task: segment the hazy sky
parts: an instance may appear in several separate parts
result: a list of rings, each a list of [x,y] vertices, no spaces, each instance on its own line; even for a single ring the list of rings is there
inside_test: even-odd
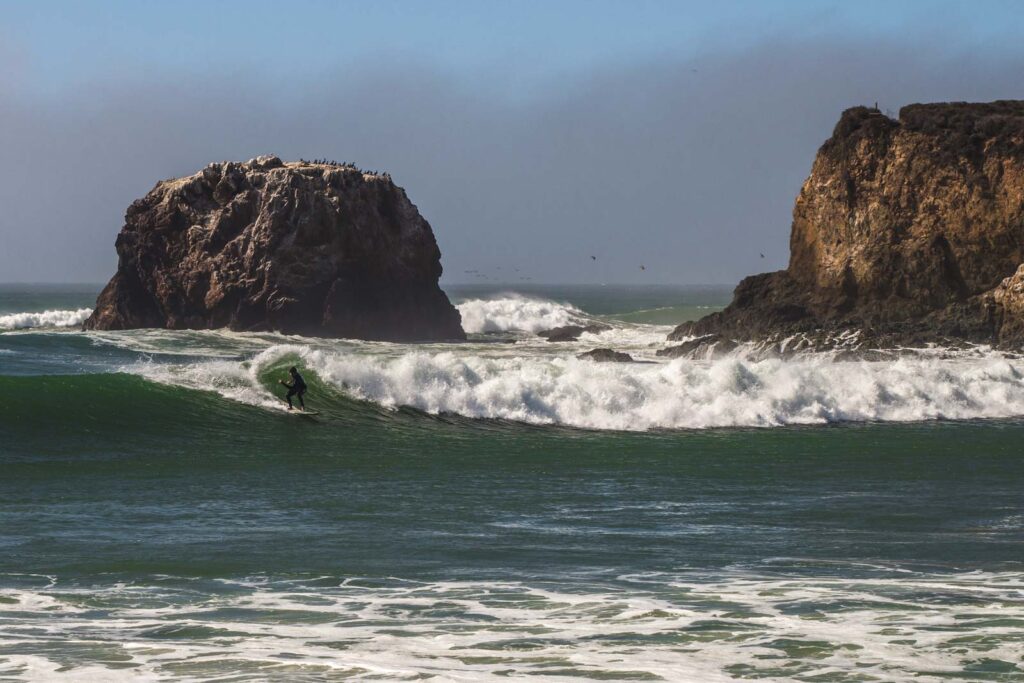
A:
[[[489,2],[246,2],[1,2],[0,14],[0,281],[105,281],[117,265],[113,244],[127,206],[161,179],[195,172],[211,160],[242,160],[268,152],[286,159],[328,157],[391,173],[431,223],[440,244],[447,282],[475,281],[471,269],[506,282],[529,276],[536,282],[733,283],[744,275],[786,266],[791,206],[815,153],[845,107],[875,103],[894,112],[910,101],[1024,99],[1024,10],[1017,2],[688,2],[568,0]]]

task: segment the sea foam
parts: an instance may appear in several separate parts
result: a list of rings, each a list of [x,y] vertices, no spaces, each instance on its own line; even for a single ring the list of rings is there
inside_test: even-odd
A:
[[[596,429],[631,430],[828,423],[843,421],[904,421],[943,418],[1001,417],[1024,414],[1024,384],[1021,369],[1004,359],[966,360],[906,359],[885,363],[836,363],[827,357],[754,361],[731,357],[702,364],[682,359],[655,365],[601,364],[564,357],[542,358],[494,358],[413,352],[391,360],[314,352],[303,354],[308,364],[324,379],[358,397],[389,407],[409,406],[433,413],[451,413],[477,418],[500,418],[538,424],[557,424]]]
[[[791,673],[799,670],[805,679],[916,681],[957,680],[978,671],[978,661],[1000,664],[1007,677],[988,680],[1017,680],[1012,663],[1019,660],[1022,576],[1013,572],[959,572],[872,579],[774,577],[745,574],[622,576],[616,583],[530,584],[508,581],[455,581],[424,583],[394,579],[321,578],[309,581],[225,580],[217,583],[230,590],[213,592],[200,582],[166,577],[157,585],[54,586],[41,589],[0,589],[9,614],[0,624],[0,638],[14,644],[0,661],[0,675],[11,680],[239,680],[254,672],[276,680],[364,678],[403,680],[437,677],[462,681],[494,681],[509,677],[545,681],[577,679],[705,681],[792,680]]]
[[[264,406],[276,403],[259,382],[260,375],[289,358],[299,357],[300,364],[342,393],[389,408],[408,406],[427,412],[604,430],[634,430],[724,427],[763,427],[855,421],[904,421],[1011,417],[1024,415],[1024,365],[993,354],[964,358],[911,357],[885,362],[838,362],[822,354],[785,359],[752,360],[738,355],[704,362],[678,358],[668,363],[608,364],[578,360],[570,354],[497,355],[421,350],[375,353],[363,349],[346,351],[286,344],[272,346],[245,362],[223,361],[204,362],[182,367],[143,366],[143,373],[156,380],[217,391],[233,399]]]
[[[41,312],[25,312],[0,315],[0,330],[10,330],[49,327],[69,327],[81,325],[93,311],[89,307],[75,310],[49,310]]]

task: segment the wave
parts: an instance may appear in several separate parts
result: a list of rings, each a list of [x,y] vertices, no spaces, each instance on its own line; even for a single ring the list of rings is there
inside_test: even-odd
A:
[[[173,364],[146,362],[138,363],[125,367],[126,371],[156,382],[201,391],[213,391],[231,400],[268,409],[285,410],[287,405],[270,391],[269,379],[266,385],[260,377],[271,374],[275,361],[282,361],[288,354],[277,351],[271,355],[266,352],[259,353],[255,362],[240,362],[233,360],[212,360],[193,363]],[[288,347],[272,347],[278,349]]]
[[[49,310],[41,312],[24,312],[0,315],[0,330],[10,330],[53,327],[72,327],[81,325],[93,311],[89,307],[72,310]]]
[[[138,439],[152,437],[165,441],[169,438],[191,438],[181,425],[200,430],[206,438],[222,432],[234,433],[240,418],[251,424],[265,414],[256,408],[223,399],[213,393],[192,391],[178,385],[153,382],[144,377],[120,373],[14,376],[0,375],[0,395],[18,397],[6,403],[0,418],[0,433],[13,436],[5,454],[11,456],[23,449],[27,453],[36,453],[53,448],[63,448],[64,439],[70,439],[73,452],[83,453],[97,446],[103,450],[109,449],[112,441],[121,437],[139,444]]]
[[[958,359],[915,357],[886,362],[835,362],[830,355],[811,355],[788,359],[753,360],[737,356],[704,362],[679,359],[666,363],[636,364],[604,364],[578,360],[570,355],[492,356],[416,350],[393,355],[338,351],[301,345],[275,345],[242,362],[223,360],[182,365],[139,364],[126,369],[157,381],[218,392],[234,400],[269,408],[281,408],[280,402],[272,393],[273,373],[281,373],[287,364],[298,363],[316,376],[325,389],[389,409],[411,407],[424,412],[603,430],[637,430],[727,427],[763,427],[857,421],[915,421],[937,419],[1003,418],[1024,415],[1024,364],[994,355]]]
[[[589,318],[583,311],[570,304],[509,294],[499,298],[489,299],[473,299],[462,302],[457,307],[462,317],[462,325],[466,332],[476,334],[515,331],[535,333],[556,327],[584,322]]]

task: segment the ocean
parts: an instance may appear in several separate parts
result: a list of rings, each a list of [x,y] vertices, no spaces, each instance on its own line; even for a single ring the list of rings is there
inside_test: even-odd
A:
[[[99,286],[0,286],[0,680],[71,681],[596,680],[663,681],[1023,681],[1024,673],[1024,361],[987,350],[922,349],[890,361],[838,360],[833,353],[766,359],[743,350],[714,360],[657,359],[671,326],[727,304],[729,289],[682,287],[446,287],[471,337],[465,344],[406,345],[211,331],[80,332]],[[304,374],[317,418],[287,415],[277,382],[294,363]],[[571,343],[548,343],[534,334],[552,326],[596,321],[612,328]],[[628,352],[644,364],[603,364],[575,359],[577,354],[600,346]]]

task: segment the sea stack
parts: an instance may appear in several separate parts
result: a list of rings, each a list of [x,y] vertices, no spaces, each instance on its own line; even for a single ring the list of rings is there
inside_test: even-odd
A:
[[[794,206],[788,269],[748,277],[737,286],[732,303],[723,311],[677,327],[669,339],[711,335],[708,339],[779,342],[795,337],[810,348],[855,344],[867,348],[958,342],[986,343],[1009,349],[1024,346],[1024,137],[1024,101],[998,101],[984,104],[959,103],[917,104],[904,107],[894,121],[873,108],[859,107],[844,111],[830,139],[821,147]]]
[[[227,328],[239,331],[276,331],[290,334],[374,340],[415,341],[464,339],[460,316],[438,284],[442,271],[439,250],[430,226],[390,176],[366,173],[349,165],[283,161],[275,156],[262,156],[243,163],[213,163],[194,175],[160,182],[146,196],[130,205],[116,243],[119,269],[101,293],[85,328],[102,330],[140,328],[198,329]]]

